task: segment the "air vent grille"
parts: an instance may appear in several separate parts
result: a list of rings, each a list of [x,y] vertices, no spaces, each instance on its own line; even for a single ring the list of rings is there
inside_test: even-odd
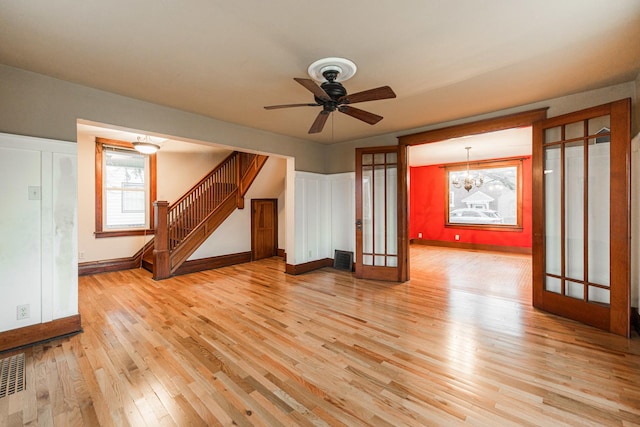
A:
[[[353,265],[353,252],[339,250],[335,250],[334,257],[334,261],[333,268],[341,270],[352,271]]]

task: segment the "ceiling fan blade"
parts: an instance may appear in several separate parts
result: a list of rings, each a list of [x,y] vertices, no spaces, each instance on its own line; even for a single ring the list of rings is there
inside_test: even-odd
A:
[[[343,113],[360,120],[372,125],[377,123],[384,118],[383,117],[360,109],[354,107],[348,106],[341,106],[337,109]]]
[[[309,106],[320,106],[320,104],[310,103],[302,103],[298,104],[289,104],[279,105],[265,106],[264,109],[268,110],[286,108],[294,107]]]
[[[397,96],[389,86],[380,87],[352,94],[348,94],[338,99],[338,102],[342,104],[349,104],[361,102],[385,99],[394,98]]]
[[[327,101],[331,100],[330,96],[313,80],[310,79],[294,78],[295,82],[296,81],[314,94],[318,98]]]
[[[329,116],[330,112],[328,112],[324,110],[320,111],[310,129],[308,133],[310,134],[317,133],[321,132]]]

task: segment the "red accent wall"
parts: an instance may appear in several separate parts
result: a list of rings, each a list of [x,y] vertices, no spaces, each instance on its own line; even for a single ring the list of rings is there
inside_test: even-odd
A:
[[[445,227],[445,190],[446,170],[440,165],[410,168],[410,239],[418,239],[418,233],[422,232],[422,239],[451,242],[456,242],[455,237],[457,233],[460,237],[459,242],[503,246],[526,247],[530,248],[532,244],[532,231],[531,210],[532,206],[531,167],[531,158],[527,157],[523,161],[522,169],[523,177],[523,198],[522,202],[523,214],[523,231],[495,231],[479,230],[453,226]]]

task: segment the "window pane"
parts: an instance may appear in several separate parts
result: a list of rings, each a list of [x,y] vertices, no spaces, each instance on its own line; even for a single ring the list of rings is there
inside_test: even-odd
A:
[[[584,286],[582,283],[578,283],[569,281],[565,281],[565,295],[572,298],[579,299],[584,299]]]
[[[374,252],[377,254],[386,254],[386,232],[385,234],[387,220],[386,216],[385,193],[386,191],[385,166],[374,166],[374,173],[373,204],[374,222],[373,236],[374,244]]]
[[[561,275],[561,208],[560,197],[561,193],[560,146],[551,146],[545,148],[544,161],[544,187],[545,209],[545,252],[546,256],[545,267],[547,273]]]
[[[609,139],[610,125],[610,115],[593,118],[588,121],[588,128],[589,136],[602,135],[602,139]]]
[[[556,126],[556,127],[545,129],[544,136],[544,142],[546,143],[557,142],[561,140],[561,128],[560,126]]]
[[[397,169],[395,166],[387,167],[386,176],[387,181],[386,186],[387,196],[386,204],[387,208],[386,217],[386,234],[387,232],[386,240],[387,246],[386,253],[392,255],[397,255],[397,184]]]
[[[386,156],[386,162],[389,164],[393,164],[397,163],[397,153],[393,152],[394,153],[387,153]]]
[[[589,286],[588,291],[588,297],[590,302],[594,302],[604,304],[610,304],[610,293],[608,289],[604,289],[592,286]]]
[[[565,239],[566,277],[578,280],[584,280],[584,197],[585,173],[584,142],[579,142],[565,144],[565,166],[564,170],[565,186]]]
[[[103,156],[104,208],[104,222],[107,229],[141,228],[146,226],[147,213],[145,208],[148,206],[146,186],[147,180],[147,160],[145,156],[133,151],[124,150],[105,147]]]
[[[577,122],[565,125],[565,140],[568,140],[576,138],[580,138],[584,136],[584,121],[579,121],[581,122]]]
[[[549,276],[546,277],[545,286],[545,290],[550,292],[557,293],[561,293],[561,280],[557,278]]]
[[[370,167],[362,167],[362,223],[362,232],[363,252],[367,254],[373,253],[373,193],[372,189],[373,181],[373,169]],[[365,258],[364,265],[372,265],[372,259],[368,264]]]
[[[589,199],[588,208],[588,282],[609,286],[610,282],[610,181],[610,143],[593,143],[597,139],[592,139],[589,144],[588,159],[588,195]]]

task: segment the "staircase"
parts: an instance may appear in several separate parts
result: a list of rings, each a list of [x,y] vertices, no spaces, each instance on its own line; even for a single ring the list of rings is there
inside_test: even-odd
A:
[[[170,205],[165,201],[154,201],[155,237],[142,250],[142,266],[153,273],[153,279],[158,280],[170,277],[207,238],[217,229],[236,208],[244,209],[244,196],[268,158],[267,156],[247,153],[233,152],[178,200]]]

